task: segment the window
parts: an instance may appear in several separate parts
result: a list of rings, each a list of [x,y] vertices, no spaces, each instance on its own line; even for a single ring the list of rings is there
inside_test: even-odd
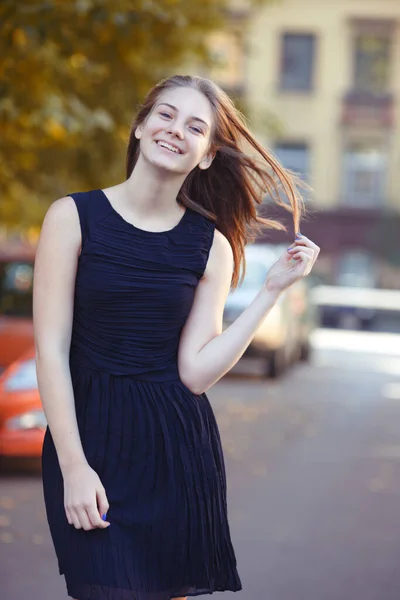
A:
[[[31,317],[32,313],[32,297],[33,275],[33,263],[27,262],[10,262],[0,263],[0,316]]]
[[[356,90],[379,93],[387,91],[389,80],[390,52],[391,48],[391,37],[387,35],[368,33],[360,33],[355,37],[354,44],[354,83]]]
[[[282,90],[303,91],[307,91],[312,89],[314,64],[315,36],[308,34],[284,34],[282,37],[282,57],[280,79],[280,87]]]
[[[309,149],[307,144],[302,142],[281,142],[275,145],[274,154],[283,167],[293,172],[303,181],[307,184],[309,184],[310,176],[310,166]],[[299,190],[304,200],[310,200],[310,188],[304,187]],[[285,194],[281,193],[281,198],[285,200]]]
[[[385,197],[385,193],[387,162],[387,152],[382,148],[377,145],[359,144],[353,144],[345,151],[343,159],[343,201],[350,206],[371,208],[381,206]]]
[[[283,166],[299,175],[299,176],[303,181],[308,182],[310,173],[309,154],[309,149],[307,144],[302,142],[296,143],[282,142],[275,145],[274,153]]]

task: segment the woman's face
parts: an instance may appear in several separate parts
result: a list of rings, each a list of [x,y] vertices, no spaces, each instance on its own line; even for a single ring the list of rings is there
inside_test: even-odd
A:
[[[207,154],[209,149],[213,127],[213,113],[211,105],[205,96],[198,91],[189,87],[168,89],[160,95],[146,121],[136,129],[136,136],[140,141],[140,151],[144,159],[153,165],[167,171],[182,175],[188,175],[197,165],[201,168],[206,168],[212,163],[212,156]]]

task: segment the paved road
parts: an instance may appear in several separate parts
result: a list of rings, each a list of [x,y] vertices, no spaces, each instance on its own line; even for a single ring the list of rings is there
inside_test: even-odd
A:
[[[264,381],[257,376],[257,364],[241,363],[233,374],[215,386],[209,394],[218,420],[223,440],[229,480],[229,508],[232,533],[244,589],[240,594],[215,594],[225,600],[235,597],[244,600],[399,600],[400,593],[400,335],[318,331],[315,337],[315,358],[312,366],[299,366],[279,383]],[[0,479],[0,575],[2,600],[61,600],[66,597],[63,581],[58,575],[43,510],[40,479],[38,473],[3,473]]]

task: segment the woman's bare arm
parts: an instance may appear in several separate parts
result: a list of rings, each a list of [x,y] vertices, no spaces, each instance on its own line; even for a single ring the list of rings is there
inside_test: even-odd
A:
[[[199,394],[207,390],[236,364],[246,350],[260,325],[277,300],[280,292],[273,292],[263,289],[247,309],[222,333],[223,311],[230,288],[233,266],[233,258],[231,246],[224,236],[216,230],[205,273],[197,288],[193,305],[181,336],[178,360],[180,376],[184,384],[195,393]]]
[[[71,463],[86,461],[79,435],[75,411],[73,392],[69,367],[69,353],[71,338],[75,279],[81,238],[78,214],[72,198],[67,197],[56,201],[50,207],[44,219],[35,261],[33,300],[33,311],[37,369],[39,389],[44,410],[56,448],[61,468]]]
[[[43,407],[56,450],[64,481],[64,492],[65,508],[68,521],[77,528],[91,529],[95,527],[106,528],[109,524],[101,519],[100,515],[108,511],[108,503],[104,489],[97,474],[93,471],[87,462],[79,435],[69,361],[72,327],[75,283],[78,259],[81,243],[81,234],[78,213],[74,201],[71,197],[65,197],[54,202],[50,207],[44,219],[35,261],[33,304],[34,330],[38,384]]]
[[[276,302],[281,292],[297,280],[309,273],[319,253],[319,248],[304,236],[294,242],[293,248],[284,253],[270,269],[265,283],[253,301],[243,312],[226,330],[222,331],[224,305],[230,289],[233,264],[232,250],[228,240],[216,229],[213,243],[204,275],[197,288],[192,308],[182,333],[178,353],[178,366],[181,379],[190,390],[197,394],[203,393],[215,383],[237,363],[251,342],[257,330]]]

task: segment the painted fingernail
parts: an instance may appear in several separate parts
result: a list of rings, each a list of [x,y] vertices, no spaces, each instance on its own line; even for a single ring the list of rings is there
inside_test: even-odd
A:
[[[106,514],[105,512],[102,516],[102,520],[105,521],[106,521]]]
[[[301,238],[302,236],[303,235],[299,232],[296,233],[296,238]]]

